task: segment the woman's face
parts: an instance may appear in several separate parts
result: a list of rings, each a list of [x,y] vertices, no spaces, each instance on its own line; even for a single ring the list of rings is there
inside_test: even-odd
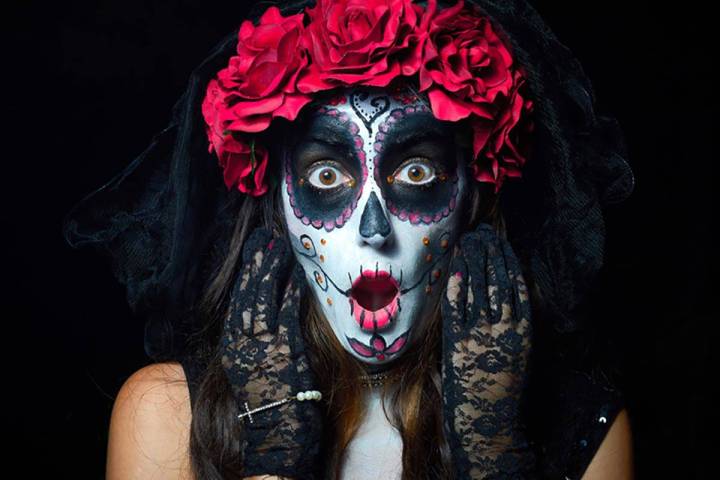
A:
[[[291,244],[318,301],[338,340],[353,356],[370,363],[387,363],[402,353],[417,337],[444,287],[449,258],[462,221],[459,215],[466,190],[464,151],[458,145],[455,123],[438,121],[420,101],[397,100],[383,89],[369,87],[346,89],[342,95],[312,112],[308,121],[297,125],[296,138],[284,152],[281,186],[284,212]]]

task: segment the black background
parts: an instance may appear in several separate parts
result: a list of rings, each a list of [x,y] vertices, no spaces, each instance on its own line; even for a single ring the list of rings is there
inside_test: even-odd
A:
[[[68,2],[17,1],[6,18],[3,78],[10,109],[5,111],[3,178],[3,238],[5,242],[3,349],[5,419],[6,459],[27,477],[103,478],[107,431],[114,396],[125,379],[145,363],[142,319],[132,317],[126,302],[124,289],[111,278],[108,265],[90,251],[74,251],[62,242],[60,227],[61,216],[79,199],[105,182],[136,156],[167,123],[171,107],[183,90],[190,71],[226,33],[232,31],[247,8],[243,1],[82,1]],[[718,87],[711,73],[716,54],[710,45],[709,17],[695,1],[662,8],[658,2],[605,0],[589,2],[532,1],[557,35],[577,55],[592,81],[598,98],[597,111],[616,115],[625,131],[637,184],[630,199],[605,211],[608,228],[607,264],[596,296],[607,299],[606,320],[624,362],[624,387],[628,395],[639,478],[709,478],[711,471],[707,438],[714,409],[708,391],[716,376],[713,360],[718,329],[711,314],[711,280],[715,275],[711,182],[715,182],[716,130],[711,104]]]

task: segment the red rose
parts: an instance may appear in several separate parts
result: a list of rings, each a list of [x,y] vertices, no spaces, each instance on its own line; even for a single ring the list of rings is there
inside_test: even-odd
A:
[[[241,192],[256,196],[264,194],[267,190],[267,186],[264,180],[264,175],[267,167],[268,153],[266,149],[258,144],[254,144],[252,149],[248,142],[234,138],[230,131],[224,129],[221,116],[216,113],[222,108],[223,95],[217,81],[213,79],[209,84],[202,106],[202,112],[206,120],[206,133],[210,141],[209,152],[215,151],[217,155],[219,164],[223,170],[224,181],[228,189],[236,185]]]
[[[225,139],[223,149],[218,154],[219,162],[223,170],[224,182],[228,189],[237,184],[237,188],[242,192],[254,196],[261,196],[269,189],[264,179],[269,159],[269,153],[262,145],[249,143],[243,140],[237,140],[230,135]]]
[[[522,168],[530,154],[531,148],[532,133],[534,129],[534,122],[531,115],[534,103],[520,94],[526,82],[520,71],[515,71],[514,76],[515,81],[513,88],[509,94],[509,102],[508,107],[502,110],[496,119],[492,120],[476,117],[471,118],[470,123],[474,132],[474,151],[478,151],[485,146],[484,154],[471,165],[474,178],[479,181],[495,183],[495,194],[500,190],[505,177],[520,177]]]
[[[478,163],[472,165],[476,180],[495,183],[498,191],[505,176],[520,176],[519,168],[525,161],[523,154],[512,141],[510,133],[519,121],[529,113],[533,103],[525,100],[520,88],[525,78],[520,74],[509,49],[494,30],[490,20],[474,6],[469,9],[464,9],[464,0],[460,0],[455,5],[440,11],[429,21],[429,39],[425,44],[419,75],[419,91],[427,91],[434,116],[441,120],[456,121],[468,117],[473,130],[473,157]],[[481,158],[477,158],[486,147]]]
[[[420,65],[422,48],[427,38],[427,24],[436,4],[436,0],[430,0],[427,10],[409,0],[318,0],[314,8],[306,9],[310,22],[305,31],[304,40],[312,60],[307,70],[302,73],[298,80],[298,90],[307,93],[343,86],[358,84],[378,86],[387,86],[392,79],[400,75],[408,76],[416,73]]]
[[[277,7],[270,7],[264,13],[255,27],[249,20],[243,21],[238,34],[237,55],[231,58],[227,67],[218,72],[217,78],[209,82],[202,108],[211,151],[215,150],[224,169],[225,180],[233,179],[238,181],[238,187],[241,191],[255,195],[266,190],[263,180],[265,165],[263,155],[256,155],[259,162],[255,169],[250,167],[248,142],[232,139],[231,132],[258,132],[267,129],[273,117],[284,117],[291,121],[295,119],[303,106],[312,100],[311,96],[298,92],[295,87],[298,73],[308,64],[307,55],[302,47],[303,13],[284,18]],[[265,151],[256,145],[256,153]]]
[[[419,84],[421,92],[427,90],[432,100],[434,98],[433,111],[442,119],[454,121],[472,114],[492,118],[493,108],[485,105],[495,101],[497,95],[501,93],[507,96],[513,85],[513,77],[512,73],[513,59],[508,49],[493,30],[490,20],[478,11],[464,9],[464,0],[459,0],[457,4],[438,12],[430,21],[429,30],[430,41],[426,42],[419,74]]]
[[[277,7],[269,7],[260,19],[258,26],[254,26],[249,20],[244,21],[239,29],[237,51],[238,55],[231,58],[228,66],[218,73],[219,84],[225,95],[224,101],[227,108],[221,111],[221,120],[227,129],[236,131],[255,132],[265,130],[270,124],[273,117],[284,117],[291,121],[295,119],[301,108],[313,99],[309,96],[297,91],[295,86],[299,72],[308,64],[308,58],[302,47],[303,23],[303,13],[284,18]]]

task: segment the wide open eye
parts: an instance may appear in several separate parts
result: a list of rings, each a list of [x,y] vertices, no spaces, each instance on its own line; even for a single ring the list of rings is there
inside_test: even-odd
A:
[[[432,182],[436,179],[436,172],[434,166],[421,157],[417,157],[405,162],[398,168],[392,176],[393,181],[411,185],[426,185]]]
[[[327,190],[333,189],[345,184],[348,186],[354,186],[354,179],[348,174],[345,171],[340,165],[335,162],[318,162],[309,169],[307,175],[307,179],[313,187],[320,189]]]

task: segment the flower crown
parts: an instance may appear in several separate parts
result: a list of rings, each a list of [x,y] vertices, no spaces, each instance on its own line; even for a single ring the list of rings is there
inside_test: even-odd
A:
[[[438,120],[455,121],[467,118],[473,133],[473,160],[469,165],[476,181],[494,183],[496,194],[506,177],[518,177],[529,153],[528,143],[524,137],[535,129],[530,114],[534,105],[524,94],[525,75],[514,61],[508,47],[477,7],[465,7],[463,0],[450,7],[437,11],[437,0],[428,0],[425,8],[408,0],[317,0],[316,5],[297,14],[284,17],[275,5],[264,12],[257,25],[246,19],[239,28],[237,52],[209,83],[202,105],[210,151],[216,151],[227,189],[236,188],[249,195],[260,196],[269,189],[265,178],[269,151],[252,135],[266,130],[275,116],[294,121],[302,108],[313,100],[313,94],[356,85],[387,87],[398,77],[414,77],[421,92],[426,92],[433,114]]]

